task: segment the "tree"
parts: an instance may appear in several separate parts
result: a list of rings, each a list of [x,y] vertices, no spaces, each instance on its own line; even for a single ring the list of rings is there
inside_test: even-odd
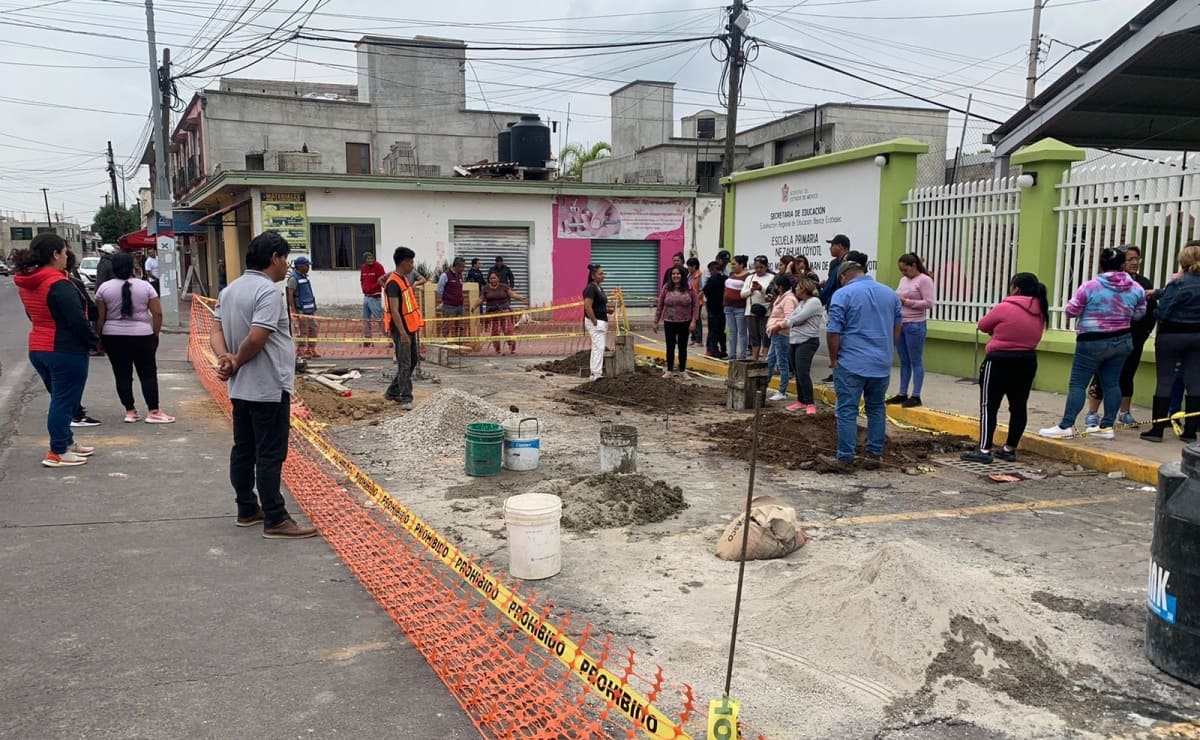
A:
[[[600,140],[587,149],[583,144],[575,143],[567,144],[560,153],[560,164],[564,176],[574,179],[582,179],[584,164],[611,156],[612,149],[609,143]]]
[[[114,204],[110,204],[99,209],[93,219],[92,231],[99,235],[103,244],[115,244],[120,236],[130,233],[139,229],[141,221],[139,209],[133,206],[126,208],[122,208]]]

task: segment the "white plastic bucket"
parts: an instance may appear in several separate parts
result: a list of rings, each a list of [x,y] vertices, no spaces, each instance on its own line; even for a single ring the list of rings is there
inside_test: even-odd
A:
[[[561,569],[560,526],[562,503],[558,496],[541,493],[526,493],[509,497],[505,502],[504,511],[509,543],[509,571],[512,576],[525,580],[536,580],[548,578],[559,573]]]
[[[636,427],[625,425],[617,425],[607,424],[600,429],[600,445],[599,452],[601,473],[633,473],[637,471],[637,459],[638,431]]]
[[[507,469],[515,471],[529,471],[534,470],[538,467],[540,460],[540,421],[532,416],[519,419],[509,419],[503,423],[504,432],[503,453],[503,466]],[[526,422],[532,422],[533,430],[532,435],[525,433],[529,426]]]

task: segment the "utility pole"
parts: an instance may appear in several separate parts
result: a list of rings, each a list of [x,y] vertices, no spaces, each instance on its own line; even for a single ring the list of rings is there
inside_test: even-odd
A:
[[[1036,93],[1037,74],[1040,51],[1040,23],[1042,10],[1049,0],[1033,0],[1033,9],[1032,26],[1029,46],[1026,85],[1026,102],[1032,101]]]
[[[43,192],[45,208],[46,210],[47,224],[51,231],[54,232],[54,224],[50,214],[50,210],[48,204],[48,188],[44,187],[40,189]]]
[[[155,116],[155,158],[152,219],[147,232],[157,235],[158,256],[161,274],[161,303],[165,325],[172,328],[180,328],[177,279],[179,261],[173,233],[158,234],[158,222],[171,223],[172,199],[169,175],[168,144],[170,120],[171,86],[170,55],[169,49],[163,49],[161,70],[158,66],[154,19],[153,0],[145,0],[152,109]]]
[[[957,183],[957,176],[961,161],[965,142],[965,136],[969,120],[973,94],[972,92],[968,97],[966,105],[963,126],[960,136],[960,140],[955,157],[950,184]]]
[[[729,16],[728,75],[727,114],[723,169],[723,176],[730,176],[734,169],[735,138],[737,126],[737,117],[738,101],[741,72],[744,62],[742,51],[743,32],[747,24],[747,18],[743,15],[745,8],[744,0],[734,0]]]
[[[107,141],[107,171],[109,175],[112,188],[112,198],[119,208],[122,201],[119,201],[116,174],[116,168],[114,162],[114,156],[111,141]]]

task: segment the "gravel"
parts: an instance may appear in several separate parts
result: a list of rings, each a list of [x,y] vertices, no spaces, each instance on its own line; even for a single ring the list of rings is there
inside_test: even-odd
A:
[[[392,441],[392,452],[396,457],[448,455],[460,454],[464,451],[466,426],[471,423],[484,422],[499,423],[510,414],[476,396],[451,388],[447,388],[439,391],[412,411],[383,423],[379,427]]]

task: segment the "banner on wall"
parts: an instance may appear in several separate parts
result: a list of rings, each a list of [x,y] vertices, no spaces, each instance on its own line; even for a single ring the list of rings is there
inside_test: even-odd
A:
[[[279,193],[263,192],[261,198],[262,222],[264,231],[273,231],[279,233],[288,243],[293,252],[307,252],[309,248],[308,230],[305,196],[303,192],[289,192]]]
[[[734,206],[734,253],[750,256],[766,255],[774,265],[783,255],[802,255],[808,258],[811,267],[822,279],[826,279],[830,260],[828,241],[838,234],[849,236],[851,249],[863,252],[870,257],[869,270],[873,273],[876,269],[881,172],[872,159],[856,161],[736,183]]]
[[[676,199],[628,198],[611,198],[580,196],[559,197],[557,232],[560,239],[624,239],[635,240],[644,239],[654,234],[674,231],[682,227],[688,201]]]

